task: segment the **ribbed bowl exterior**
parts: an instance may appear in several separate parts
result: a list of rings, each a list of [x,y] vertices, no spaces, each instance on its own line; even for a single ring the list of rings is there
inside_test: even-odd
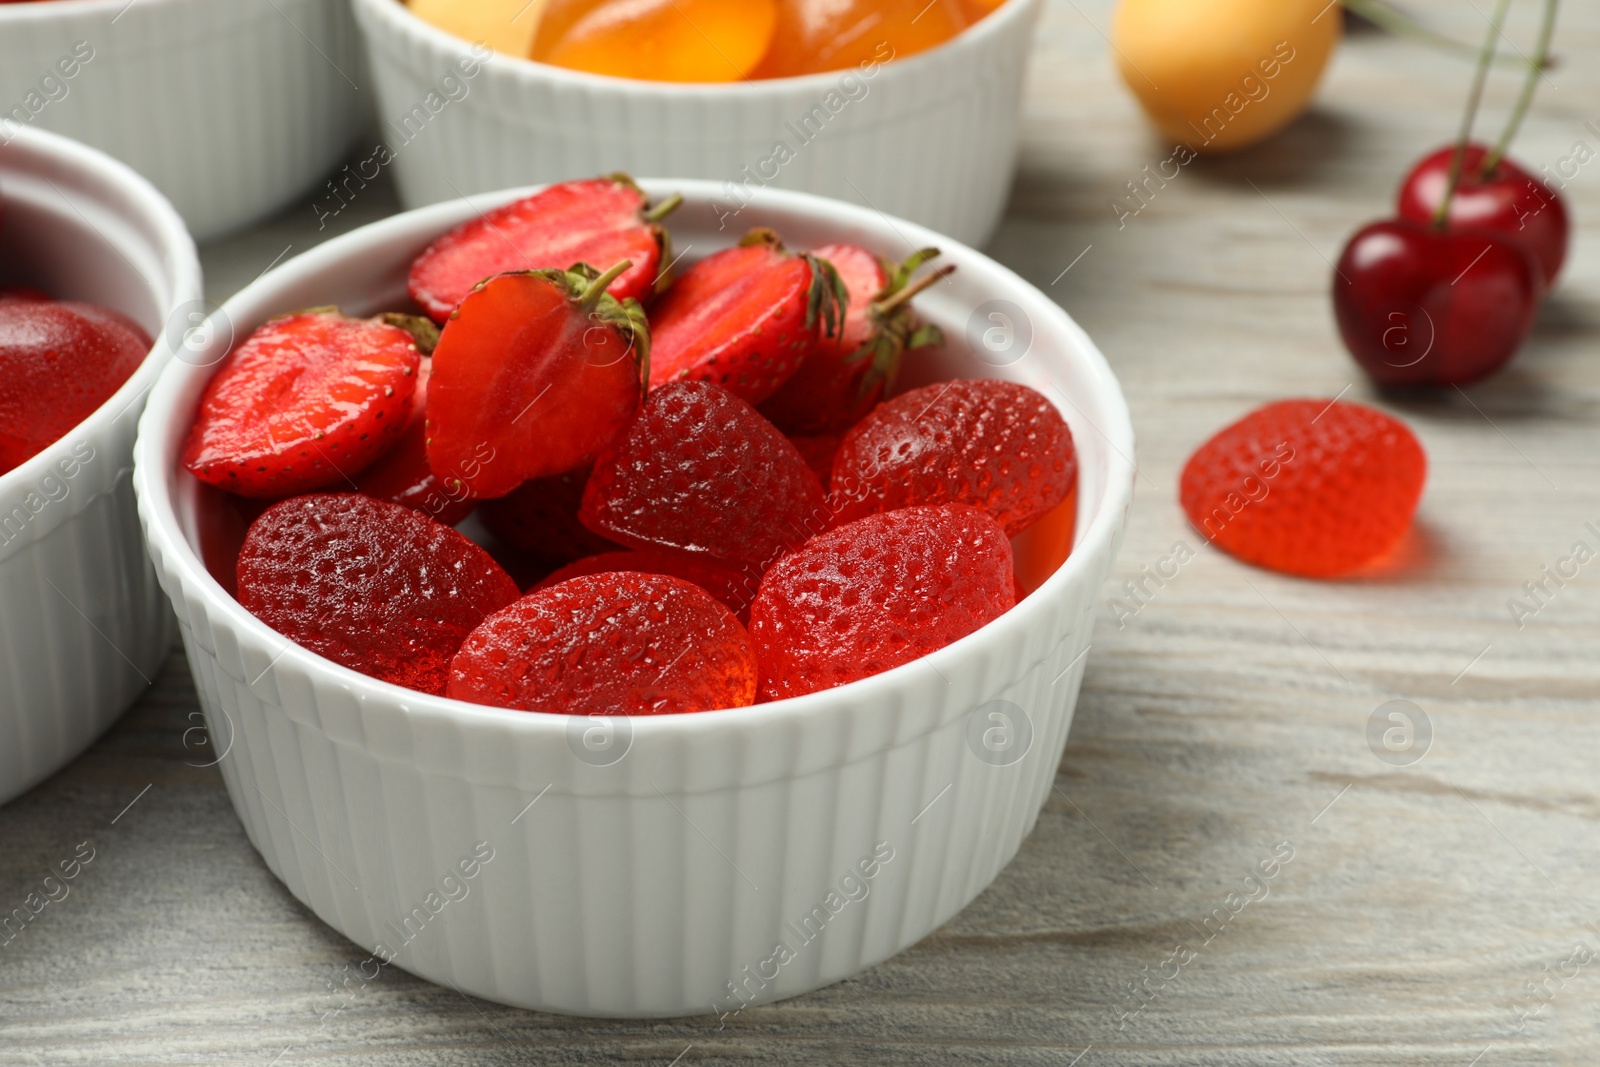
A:
[[[6,202],[6,241],[0,260],[29,267],[27,279],[61,296],[113,306],[141,322],[156,339],[152,352],[126,384],[84,423],[42,453],[0,477],[0,802],[10,800],[58,770],[99,736],[144,689],[169,651],[172,633],[171,615],[144,550],[132,484],[132,452],[139,415],[171,347],[162,328],[172,311],[200,298],[200,272],[194,246],[170,205],[135,173],[100,153],[56,136],[28,129],[0,149],[0,190]]]
[[[673,174],[717,182],[725,210],[734,211],[768,187],[804,191],[852,202],[915,221],[974,246],[991,236],[1008,198],[1016,160],[1021,93],[1040,0],[1013,0],[954,40],[927,52],[878,67],[869,77],[857,71],[726,85],[679,86],[584,75],[505,56],[490,57],[474,77],[444,83],[470,46],[422,22],[396,0],[352,0],[380,101],[380,117],[404,204],[413,207],[513,186],[617,172]],[[728,225],[747,228],[742,213]]]
[[[197,239],[208,240],[266,217],[305,193],[340,160],[372,108],[359,88],[365,77],[346,0],[60,0],[55,2],[0,5],[0,144],[22,126],[54,130],[100,148],[142,173],[174,203]],[[77,60],[77,73],[66,78],[59,62]]]
[[[968,904],[1014,855],[1051,787],[1067,736],[1091,635],[1097,591],[1110,570],[1131,490],[1132,433],[1118,386],[1095,347],[1057,306],[1003,267],[914,224],[835,202],[784,192],[751,209],[753,224],[774,226],[799,248],[846,238],[891,255],[936,243],[961,270],[918,304],[952,336],[950,351],[924,374],[1001,374],[1063,397],[1081,459],[1076,549],[1050,580],[1000,620],[922,660],[843,688],[758,707],[697,715],[601,720],[510,712],[419,695],[359,676],[294,646],[242,610],[202,568],[193,546],[199,488],[173,461],[209,371],[177,364],[163,377],[142,424],[134,478],[157,572],[174,605],[230,796],[254,845],[295,896],[364,949],[428,979],[507,1004],[566,1013],[632,1017],[722,1013],[836,982],[913,944]],[[239,336],[280,309],[330,302],[372,312],[401,298],[408,261],[438,233],[513,195],[502,193],[415,211],[335,240],[267,274],[223,309]],[[1000,291],[1031,321],[1028,355],[998,368],[976,360],[961,343],[965,318]],[[716,248],[715,185],[648,181],[654,195],[681,188],[688,200],[672,220],[679,247]]]

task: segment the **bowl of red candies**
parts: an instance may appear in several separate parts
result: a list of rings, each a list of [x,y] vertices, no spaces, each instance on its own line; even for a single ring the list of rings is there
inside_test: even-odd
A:
[[[172,618],[144,553],[130,477],[134,432],[145,399],[171,349],[163,329],[172,316],[199,304],[200,280],[195,249],[174,209],[147,182],[98,151],[41,131],[23,130],[0,149],[0,802],[7,801],[48,777],[96,739],[146,687],[169,651]]]
[[[954,915],[996,876],[1031,829],[1056,772],[1089,648],[1097,590],[1111,567],[1131,492],[1132,431],[1118,385],[1093,344],[1055,303],[987,257],[911,223],[801,193],[772,194],[740,237],[720,230],[714,184],[611,176],[436,205],[359,229],[271,271],[224,306],[210,346],[164,374],[142,425],[135,477],[152,554],[174,605],[233,804],[266,864],[320,917],[386,962],[498,1002],[607,1017],[723,1014],[837,981],[904,949]]]

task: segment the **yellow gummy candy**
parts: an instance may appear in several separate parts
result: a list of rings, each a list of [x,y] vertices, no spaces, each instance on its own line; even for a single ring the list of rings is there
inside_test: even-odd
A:
[[[567,68],[618,77],[675,82],[724,82],[745,78],[768,50],[777,18],[777,0],[553,0],[551,17],[531,52],[534,59]]]
[[[523,57],[529,56],[545,0],[417,0],[409,0],[409,8],[420,18],[439,29],[472,43],[481,42],[498,52]]]

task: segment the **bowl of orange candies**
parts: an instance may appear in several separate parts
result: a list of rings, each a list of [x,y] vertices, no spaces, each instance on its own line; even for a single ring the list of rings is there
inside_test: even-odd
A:
[[[987,242],[1002,213],[1015,168],[1020,103],[1031,39],[1042,0],[353,0],[378,93],[379,137],[334,179],[316,208],[325,225],[389,169],[408,208],[497,189],[615,171],[721,182],[725,195],[707,208],[721,227],[743,233],[743,210],[770,187],[806,191],[852,202],[929,226],[969,245]]]

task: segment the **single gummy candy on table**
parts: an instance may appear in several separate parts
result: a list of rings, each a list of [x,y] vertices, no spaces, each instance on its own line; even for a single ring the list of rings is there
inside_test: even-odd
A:
[[[1208,539],[1238,559],[1272,570],[1309,577],[1332,577],[1370,563],[1395,546],[1409,529],[1426,479],[1426,456],[1418,440],[1403,423],[1379,411],[1355,403],[1294,398],[1265,405],[1217,433],[1191,456],[1181,475],[1180,500],[1189,520]]]

